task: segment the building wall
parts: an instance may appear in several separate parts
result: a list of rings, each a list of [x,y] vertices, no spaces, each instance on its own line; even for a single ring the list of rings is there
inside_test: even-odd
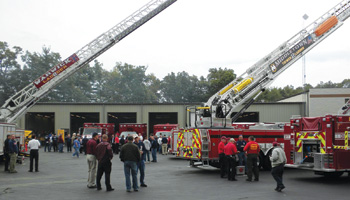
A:
[[[178,104],[107,104],[95,104],[73,103],[70,104],[66,103],[38,103],[27,112],[51,112],[55,113],[55,130],[60,129],[70,129],[70,112],[98,112],[100,115],[100,123],[107,123],[107,116],[109,112],[136,112],[137,123],[149,123],[149,113],[154,112],[178,112],[178,118],[177,120],[180,127],[186,127],[186,114],[187,116],[186,107],[188,105]],[[253,104],[246,112],[259,112],[259,122],[288,122],[292,115],[302,115],[302,103],[257,103],[259,104]],[[18,124],[21,128],[25,128],[25,117],[22,117],[18,122]]]
[[[350,88],[322,88],[318,89],[310,89],[309,96],[309,109],[310,113],[309,116],[312,117],[319,116],[323,116],[327,114],[337,114],[339,109],[345,104],[345,100],[350,98]]]

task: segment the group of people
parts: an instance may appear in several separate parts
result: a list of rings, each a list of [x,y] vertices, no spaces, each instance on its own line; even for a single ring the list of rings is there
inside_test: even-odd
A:
[[[16,139],[15,135],[7,135],[7,138],[4,143],[4,147],[5,165],[5,171],[9,172],[10,173],[17,173],[16,169],[15,168],[19,151],[18,143]],[[30,150],[30,159],[29,172],[33,172],[33,164],[35,160],[35,172],[39,172],[38,166],[39,158],[39,152],[40,142],[37,140],[35,135],[32,135],[32,140],[29,141],[27,145]]]
[[[101,179],[104,173],[105,179],[106,191],[114,191],[110,183],[110,176],[112,167],[113,151],[112,145],[110,144],[108,136],[106,134],[102,135],[102,142],[99,142],[99,137],[97,133],[93,133],[93,137],[87,142],[86,147],[87,152],[88,174],[88,182],[87,187],[92,189],[96,187],[98,191],[102,189],[101,183]],[[126,138],[125,144],[123,144],[120,150],[119,158],[124,164],[124,172],[126,183],[126,191],[131,193],[131,189],[137,192],[139,188],[137,177],[138,171],[140,171],[140,187],[148,187],[145,183],[145,167],[146,153],[145,155],[146,147],[142,141],[139,136],[133,137],[128,135]],[[132,177],[132,182],[130,177],[130,176]]]
[[[234,138],[227,138],[224,136],[221,137],[221,141],[218,146],[219,159],[220,167],[220,174],[221,178],[227,177],[229,181],[237,181],[236,177],[236,172],[237,160],[239,165],[239,166],[243,166],[243,162],[244,163],[247,175],[246,181],[252,182],[254,174],[254,181],[259,181],[259,174],[258,159],[260,150],[260,146],[255,140],[254,136],[248,136],[248,143],[244,140],[242,135],[239,135],[237,143]],[[272,168],[271,173],[273,177],[277,183],[276,191],[281,192],[285,187],[282,180],[284,164],[287,162],[285,153],[276,141],[272,143],[274,148],[270,157]]]
[[[45,151],[51,152],[52,148],[54,152],[58,152],[63,153],[64,140],[62,135],[57,136],[55,133],[51,133],[45,136],[45,144],[44,151],[47,152]]]

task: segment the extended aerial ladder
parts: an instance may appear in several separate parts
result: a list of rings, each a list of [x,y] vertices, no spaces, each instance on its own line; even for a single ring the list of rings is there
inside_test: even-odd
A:
[[[339,109],[338,114],[347,115],[349,115],[350,113],[350,100],[349,100]]]
[[[0,121],[11,123],[16,121],[21,116],[37,102],[46,95],[57,85],[103,53],[139,27],[158,14],[176,1],[177,0],[152,0],[128,17],[89,43],[66,59],[52,68],[40,77],[7,100],[0,109]]]
[[[240,76],[228,84],[217,93],[210,97],[206,104],[197,111],[197,114],[202,116],[200,123],[208,125],[208,119],[220,121],[221,119],[225,118],[230,121],[224,124],[230,124],[238,118],[256,99],[278,76],[299,59],[336,30],[343,25],[344,21],[350,16],[350,0],[344,0],[331,9],[305,28],[279,46],[273,51],[264,57],[248,69]],[[246,102],[242,109],[233,116],[232,113],[245,102]],[[210,124],[214,124],[211,120]],[[350,108],[350,103],[348,105]]]

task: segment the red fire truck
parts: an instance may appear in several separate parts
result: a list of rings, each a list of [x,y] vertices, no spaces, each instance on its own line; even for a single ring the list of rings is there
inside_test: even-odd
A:
[[[350,172],[350,149],[348,145],[348,134],[350,130],[350,115],[327,115],[323,117],[307,118],[306,117],[302,118],[291,119],[290,124],[285,126],[284,145],[287,158],[287,162],[286,167],[305,169],[314,171],[317,174],[328,176],[339,176],[346,172]]]
[[[114,135],[115,124],[113,123],[84,123],[83,129],[83,133],[84,137],[86,134],[87,138],[91,138],[93,133],[95,132],[99,134],[100,136],[104,134],[108,134],[109,138],[113,133]]]
[[[246,129],[235,129],[234,127],[210,128],[192,128],[179,131],[177,142],[177,152],[176,156],[190,160],[190,165],[193,166],[200,166],[198,165],[206,166],[210,165],[215,167],[219,167],[218,145],[222,136],[238,139],[239,135],[242,135],[245,140],[250,136],[254,136],[259,144],[261,151],[259,155],[259,168],[270,169],[271,165],[269,160],[269,156],[272,151],[272,142],[276,141],[280,143],[284,146],[284,131],[282,123],[270,124],[259,123],[254,126],[244,126]]]
[[[147,123],[120,123],[119,126],[119,132],[121,137],[123,134],[123,132],[135,132],[137,134],[141,133],[141,134],[145,139],[147,136]]]
[[[153,133],[155,134],[160,131],[167,131],[169,132],[174,129],[178,129],[179,128],[179,124],[172,124],[166,123],[168,124],[160,124],[154,125],[153,129]]]

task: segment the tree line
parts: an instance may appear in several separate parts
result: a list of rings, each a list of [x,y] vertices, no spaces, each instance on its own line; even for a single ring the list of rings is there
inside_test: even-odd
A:
[[[191,75],[185,71],[176,73],[170,72],[166,76],[161,79],[157,78],[153,73],[147,73],[147,66],[135,66],[130,64],[117,62],[111,70],[105,70],[99,61],[95,60],[62,82],[57,86],[46,96],[40,101],[45,102],[80,102],[103,103],[175,103],[206,102],[209,97],[236,78],[235,70],[224,68],[213,68],[209,69],[207,76],[201,76]],[[1,105],[11,96],[25,87],[61,61],[61,57],[59,53],[53,52],[48,47],[43,47],[41,52],[34,52],[24,51],[21,47],[15,46],[11,47],[5,42],[0,41],[0,103]],[[263,102],[273,102],[299,93],[314,87],[308,84],[303,87],[295,88],[291,85],[280,88],[272,88],[268,89],[259,97],[258,101]],[[347,79],[340,83],[320,82],[315,88],[346,87],[350,87],[350,79]]]

